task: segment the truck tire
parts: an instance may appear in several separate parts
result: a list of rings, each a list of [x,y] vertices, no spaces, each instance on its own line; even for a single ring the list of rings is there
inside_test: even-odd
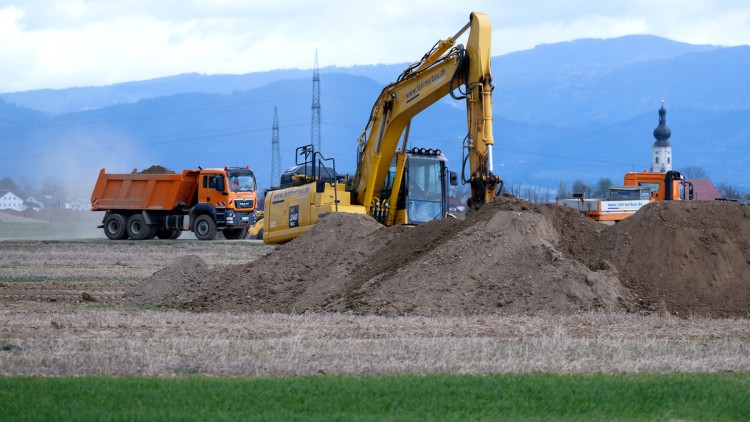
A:
[[[127,238],[128,234],[126,228],[126,220],[123,215],[114,213],[106,216],[103,222],[103,229],[107,237],[112,240],[121,240]]]
[[[244,229],[227,229],[223,230],[223,233],[225,238],[230,240],[241,239],[245,239],[247,236],[247,230],[246,228]]]
[[[210,215],[204,214],[196,218],[193,228],[194,233],[197,239],[202,240],[212,240],[216,237],[217,228],[216,223]]]
[[[134,240],[147,240],[153,238],[156,233],[156,227],[147,224],[142,214],[133,214],[127,221],[127,232],[130,238]]]
[[[179,238],[182,232],[181,230],[161,229],[156,231],[156,237],[160,239],[164,239],[173,240]]]
[[[256,236],[256,239],[259,240],[263,240],[263,229],[261,228],[258,232]]]

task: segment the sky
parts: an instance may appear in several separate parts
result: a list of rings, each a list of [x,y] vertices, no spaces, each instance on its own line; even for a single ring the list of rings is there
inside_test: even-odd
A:
[[[239,74],[285,68],[311,69],[317,48],[320,67],[415,62],[439,40],[453,35],[467,22],[471,11],[486,12],[492,23],[492,56],[533,48],[537,45],[586,38],[609,38],[632,34],[651,34],[694,44],[734,45],[750,44],[750,2],[746,0],[527,0],[448,1],[444,0],[381,0],[377,2],[328,0],[0,0],[0,92],[104,85],[193,72],[208,74]]]

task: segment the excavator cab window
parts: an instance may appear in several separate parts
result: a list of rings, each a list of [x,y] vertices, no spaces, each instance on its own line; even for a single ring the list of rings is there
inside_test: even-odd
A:
[[[396,167],[396,159],[394,158],[387,174],[386,174],[383,186],[381,190],[381,198],[389,198],[393,187],[393,181],[395,177]]]
[[[444,212],[443,207],[443,200],[445,185],[443,176],[444,172],[443,170],[444,166],[442,161],[434,159],[417,157],[411,156],[408,161],[408,199],[407,210],[410,223],[424,223],[442,217]]]

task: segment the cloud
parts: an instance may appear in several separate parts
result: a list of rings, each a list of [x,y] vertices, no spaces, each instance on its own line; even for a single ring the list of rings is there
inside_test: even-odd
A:
[[[253,1],[227,0],[119,0],[101,1],[79,0],[27,0],[23,2],[0,0],[0,92],[32,89],[107,84],[190,72],[213,73],[242,73],[283,68],[311,68],[318,47],[321,66],[410,62],[418,59],[438,40],[452,35],[468,21],[469,9],[464,3],[444,0],[383,0],[374,6],[362,2],[330,0],[313,2],[298,0]],[[533,2],[477,0],[470,7],[486,12],[493,23],[493,56],[542,44],[588,37],[603,38],[638,33],[655,34],[686,42],[734,45],[750,43],[750,6],[727,0],[702,1],[590,0],[537,0]]]
[[[35,67],[35,56],[33,53],[34,41],[30,39],[23,37],[16,24],[17,20],[24,14],[21,10],[14,7],[8,7],[0,10],[0,40],[5,40],[0,42],[0,81],[19,81],[25,79],[27,70]]]

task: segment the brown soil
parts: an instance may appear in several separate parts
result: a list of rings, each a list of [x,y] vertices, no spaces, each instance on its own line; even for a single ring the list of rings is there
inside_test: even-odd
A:
[[[115,284],[111,282],[90,281],[60,282],[48,282],[0,282],[0,302],[5,307],[15,304],[33,302],[44,302],[65,304],[89,302],[96,302],[113,304],[118,302],[129,288],[135,288],[137,283],[133,282]]]
[[[512,314],[565,314],[598,309],[649,312],[670,312],[678,315],[749,316],[750,308],[750,206],[724,202],[664,202],[651,204],[629,219],[610,227],[596,223],[571,209],[552,205],[538,205],[512,198],[499,198],[464,220],[441,220],[415,227],[383,227],[367,216],[341,213],[325,217],[311,231],[254,262],[209,272],[196,256],[159,271],[139,287],[141,296],[129,295],[128,301],[203,311],[327,312],[352,312],[359,314],[438,316],[489,313]]]
[[[160,165],[152,165],[152,166],[139,172],[139,174],[175,174],[175,172]]]
[[[623,283],[647,303],[664,303],[670,312],[680,315],[694,314],[712,316],[750,316],[750,206],[722,201],[694,202],[679,202],[658,202],[647,205],[643,210],[603,233],[599,241],[599,247],[619,270]]]

